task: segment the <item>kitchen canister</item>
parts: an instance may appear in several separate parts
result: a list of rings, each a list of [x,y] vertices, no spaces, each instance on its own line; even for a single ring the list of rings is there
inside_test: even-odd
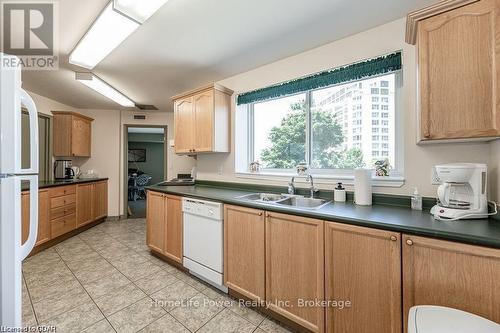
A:
[[[356,169],[354,172],[354,201],[356,205],[363,205],[367,206],[372,205],[372,186],[371,173],[372,173],[370,169]]]

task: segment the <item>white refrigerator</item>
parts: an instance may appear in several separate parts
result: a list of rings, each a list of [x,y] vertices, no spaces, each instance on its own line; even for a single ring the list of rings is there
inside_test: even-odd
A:
[[[38,118],[36,107],[32,99],[21,87],[21,69],[12,67],[18,58],[0,53],[0,327],[21,327],[22,323],[22,261],[30,252],[34,246],[37,237],[38,215]],[[30,187],[30,228],[28,240],[22,245],[21,240],[21,181],[29,181]],[[21,110],[22,104],[29,113],[30,129],[30,167],[22,169],[21,164]]]

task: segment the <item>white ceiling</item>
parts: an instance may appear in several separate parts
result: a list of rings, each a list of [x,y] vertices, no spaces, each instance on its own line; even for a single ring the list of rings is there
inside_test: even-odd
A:
[[[210,82],[216,81],[313,48],[341,38],[405,16],[407,12],[425,6],[437,0],[270,0],[171,0],[95,68],[93,72],[139,104],[154,104],[162,111],[171,110],[170,96]],[[75,81],[73,71],[79,68],[68,64],[68,55],[109,0],[60,0],[60,69],[56,71],[24,71],[23,76],[23,86],[28,90],[78,108],[119,109],[117,105]]]

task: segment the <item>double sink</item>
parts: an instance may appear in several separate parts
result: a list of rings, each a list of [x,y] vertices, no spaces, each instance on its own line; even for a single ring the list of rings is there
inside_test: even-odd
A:
[[[325,206],[331,202],[323,199],[315,198],[309,198],[301,196],[295,195],[274,194],[268,193],[251,193],[253,194],[244,195],[236,198],[239,199],[248,200],[254,202],[259,202],[267,204],[274,204],[279,206],[315,210],[320,209]]]

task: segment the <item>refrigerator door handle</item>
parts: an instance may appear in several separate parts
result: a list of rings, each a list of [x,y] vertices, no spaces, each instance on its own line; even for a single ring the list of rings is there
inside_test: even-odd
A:
[[[23,180],[30,180],[30,209],[29,216],[30,220],[29,229],[29,234],[28,238],[25,243],[21,246],[21,250],[20,252],[21,258],[19,258],[22,262],[29,254],[35,245],[38,233],[38,175],[27,175],[25,176],[20,176],[16,178],[16,181],[20,182]]]
[[[33,100],[29,94],[25,90],[21,89],[20,92],[21,102],[26,108],[28,112],[30,125],[30,168],[26,169],[20,168],[20,170],[16,170],[15,174],[38,174],[39,170],[39,150],[38,123],[38,116],[37,109]],[[19,160],[16,165],[20,166],[21,164]]]

